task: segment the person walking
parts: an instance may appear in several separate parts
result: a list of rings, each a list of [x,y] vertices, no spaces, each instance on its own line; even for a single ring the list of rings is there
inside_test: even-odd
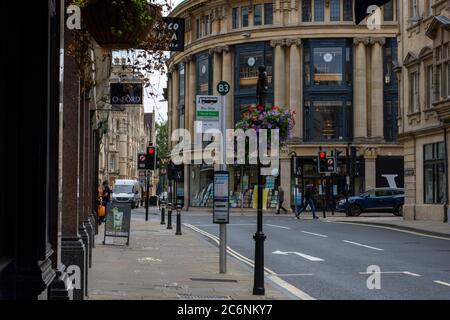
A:
[[[313,219],[320,219],[316,216],[315,211],[316,211],[313,198],[314,190],[313,186],[311,185],[307,185],[306,188],[304,196],[304,201],[303,205],[296,214],[296,218],[299,219],[300,219],[300,215],[306,208],[309,205],[311,209],[313,215]]]
[[[279,187],[278,188],[278,206],[277,213],[275,214],[280,214],[280,210],[282,209],[286,214],[287,212],[287,210],[283,207],[284,197],[284,191],[281,186]]]
[[[111,190],[109,187],[109,183],[106,179],[103,183],[102,200],[102,202],[105,207],[105,218],[106,218],[108,207],[108,206],[110,202],[111,194]]]

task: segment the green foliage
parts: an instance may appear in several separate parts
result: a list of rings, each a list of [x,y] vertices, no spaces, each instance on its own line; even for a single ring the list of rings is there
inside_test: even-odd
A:
[[[169,156],[168,145],[169,136],[168,129],[168,123],[167,121],[161,124],[157,123],[156,124],[156,147],[158,156],[160,160],[167,158]]]

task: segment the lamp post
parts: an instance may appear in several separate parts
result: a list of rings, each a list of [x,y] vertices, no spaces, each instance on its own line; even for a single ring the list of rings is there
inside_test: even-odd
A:
[[[257,231],[254,236],[255,244],[255,256],[254,279],[253,295],[265,295],[264,274],[264,242],[266,237],[263,231],[263,186],[261,171],[261,164],[259,151],[260,139],[259,131],[257,134],[258,149],[258,162],[257,160],[258,175],[257,213]],[[266,68],[263,65],[259,67],[259,73],[256,92],[258,105],[265,107],[268,88],[268,84]]]

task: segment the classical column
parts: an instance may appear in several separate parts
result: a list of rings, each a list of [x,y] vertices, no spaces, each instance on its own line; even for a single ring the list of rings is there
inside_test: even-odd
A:
[[[214,55],[213,56],[213,80],[212,84],[213,94],[216,95],[220,95],[217,91],[217,85],[222,79],[222,49],[221,47],[217,47],[215,48],[210,50],[210,54]]]
[[[232,58],[232,54],[228,46],[222,46],[222,80],[228,82],[231,87],[226,99],[227,117],[227,128],[231,129],[234,128],[234,116],[233,101],[234,93],[232,73],[234,66]]]
[[[296,124],[294,128],[294,140],[302,140],[303,134],[303,107],[302,109],[303,101],[303,83],[302,79],[303,69],[303,65],[301,59],[301,39],[293,39],[291,40],[287,40],[287,45],[290,46],[290,59],[289,82],[289,107],[291,110],[296,112]]]
[[[372,38],[371,41],[372,45],[371,66],[372,73],[371,78],[371,134],[372,138],[382,141],[384,140],[384,130],[383,125],[384,117],[383,102],[384,104],[383,89],[383,46],[385,43],[385,38]]]
[[[284,52],[285,40],[273,40],[270,42],[271,46],[275,48],[275,53],[274,57],[275,61],[274,78],[274,104],[281,107],[285,107],[286,105],[285,92],[286,94],[286,74],[285,57]]]
[[[354,38],[355,50],[355,65],[354,88],[354,139],[367,139],[367,88],[366,55],[366,46],[369,42],[368,38]]]

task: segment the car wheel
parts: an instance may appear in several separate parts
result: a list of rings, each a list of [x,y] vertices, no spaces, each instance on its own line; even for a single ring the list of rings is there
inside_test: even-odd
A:
[[[403,205],[400,205],[396,207],[393,213],[394,213],[394,215],[399,217],[403,216]]]
[[[360,216],[360,215],[362,211],[360,206],[355,204],[352,204],[349,208],[349,212],[350,216]]]

